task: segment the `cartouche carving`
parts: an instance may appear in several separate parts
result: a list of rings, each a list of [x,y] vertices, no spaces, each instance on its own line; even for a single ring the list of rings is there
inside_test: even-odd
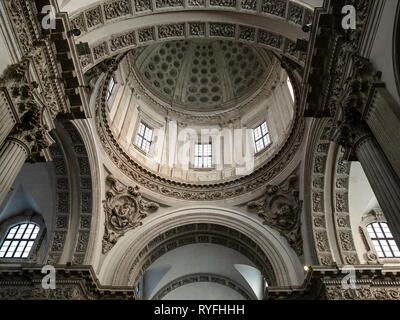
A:
[[[110,190],[106,192],[106,200],[103,201],[105,213],[105,233],[103,239],[103,254],[106,254],[126,232],[142,225],[142,220],[146,217],[149,212],[153,212],[157,210],[159,206],[156,203],[143,200],[138,186],[126,186],[111,176],[107,176],[107,181],[111,186]]]
[[[301,214],[302,204],[298,197],[298,178],[293,175],[281,185],[267,185],[265,194],[261,199],[248,203],[247,207],[251,210],[256,210],[259,216],[264,219],[264,224],[278,230],[287,240],[297,254],[302,255],[303,253],[303,245],[300,228],[301,224],[300,218]]]

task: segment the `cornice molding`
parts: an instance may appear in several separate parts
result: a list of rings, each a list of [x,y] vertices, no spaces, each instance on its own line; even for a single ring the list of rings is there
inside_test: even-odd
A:
[[[60,114],[72,117],[84,117],[87,102],[85,98],[81,99],[84,95],[83,91],[79,87],[82,82],[82,76],[80,76],[80,83],[74,73],[81,75],[79,65],[71,57],[76,53],[76,49],[68,40],[67,32],[68,28],[68,23],[63,15],[57,12],[57,21],[58,29],[55,31],[44,30],[41,26],[41,7],[37,8],[37,2],[21,0],[6,0],[5,5],[9,18],[14,28],[16,37],[20,47],[22,57],[31,61],[34,72],[39,82],[38,95],[43,101],[53,120]],[[69,56],[64,53],[66,49],[71,55]],[[67,79],[65,82],[61,79]]]
[[[0,298],[3,300],[68,300],[97,300],[101,299],[110,300],[118,299],[129,300],[136,300],[137,296],[134,288],[130,287],[104,286],[100,284],[94,271],[91,266],[83,266],[75,267],[63,265],[55,265],[56,277],[56,290],[43,290],[42,283],[43,276],[42,269],[45,265],[27,264],[21,265],[13,265],[4,266],[0,265]]]

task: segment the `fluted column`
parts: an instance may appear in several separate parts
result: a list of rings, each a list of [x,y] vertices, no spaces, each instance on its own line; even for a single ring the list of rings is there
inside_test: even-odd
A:
[[[29,82],[26,76],[29,66],[29,60],[24,59],[16,64],[8,66],[4,72],[2,77],[0,77],[0,147],[7,137],[12,131],[16,124],[20,122],[25,112],[29,110],[32,106],[33,96],[33,91],[38,85],[34,82]]]
[[[355,154],[361,164],[371,186],[388,222],[390,228],[396,241],[400,246],[400,180],[384,153],[371,133],[364,131],[364,135],[357,141],[354,147]]]
[[[0,204],[1,204],[9,192],[14,181],[28,157],[30,152],[29,148],[23,141],[13,138],[8,138],[1,147],[0,152]]]
[[[396,113],[396,108],[399,108],[394,103],[390,95],[385,88],[374,88],[375,92],[373,104],[371,104],[365,112],[365,120],[375,137],[380,146],[385,153],[393,168],[400,178],[400,111]]]
[[[0,148],[0,204],[3,202],[23,165],[27,160],[33,162],[40,159],[42,150],[50,145],[50,141],[47,136],[47,126],[40,121],[41,115],[41,110],[32,100],[30,103],[25,105],[25,112],[20,121],[14,128]]]
[[[13,107],[9,100],[7,91],[4,89],[0,89],[0,141],[0,145],[4,142],[8,135],[10,133],[17,122],[17,115],[13,111]]]

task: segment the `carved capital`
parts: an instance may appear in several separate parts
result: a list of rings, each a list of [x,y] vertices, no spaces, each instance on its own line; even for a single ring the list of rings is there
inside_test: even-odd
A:
[[[24,58],[26,59],[23,59],[18,63],[10,65],[4,70],[2,75],[0,78],[0,84],[3,85],[10,83],[19,83],[25,79],[29,68],[29,63],[30,65],[29,59]]]
[[[373,89],[381,84],[380,80],[380,73],[375,72],[369,60],[353,54],[352,59],[352,66],[353,70],[351,76],[345,81],[343,89],[336,94],[330,112],[333,118],[333,122],[330,139],[335,142],[346,148],[348,152],[352,149],[356,149],[365,139],[372,136],[370,130],[364,120],[364,115],[370,104],[372,99]]]
[[[29,100],[19,105],[19,111],[22,115],[20,122],[16,124],[12,132],[10,133],[9,138],[20,141],[29,150],[30,154],[27,160],[29,162],[34,162],[43,160],[41,152],[52,144],[52,140],[49,135],[47,125],[43,124],[41,120],[41,110],[37,104],[32,100]]]

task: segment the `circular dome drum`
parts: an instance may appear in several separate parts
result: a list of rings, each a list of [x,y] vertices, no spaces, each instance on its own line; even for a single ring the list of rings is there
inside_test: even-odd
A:
[[[298,121],[298,112],[289,84],[287,72],[282,68],[280,61],[265,49],[232,41],[224,41],[212,39],[164,42],[133,50],[119,61],[119,68],[113,73],[108,73],[101,85],[100,123],[98,127],[103,145],[111,160],[129,176],[160,193],[198,200],[208,197],[230,197],[254,188],[254,180],[260,183],[278,173],[274,168],[288,163],[295,153],[286,154],[293,144],[298,149],[304,127]],[[158,176],[160,184],[146,184],[149,176]],[[178,189],[189,184],[193,187],[190,192]]]
[[[150,92],[175,108],[179,108],[188,111],[198,111],[207,112],[226,109],[241,101],[255,92],[262,84],[265,79],[268,68],[268,59],[265,51],[249,45],[239,42],[220,40],[181,40],[156,44],[145,47],[134,49],[131,54],[132,55],[134,72]]]

